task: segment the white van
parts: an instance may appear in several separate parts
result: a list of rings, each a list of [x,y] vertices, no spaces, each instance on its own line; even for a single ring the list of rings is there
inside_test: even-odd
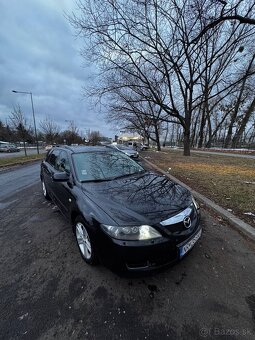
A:
[[[131,149],[137,149],[139,147],[139,143],[136,141],[129,141],[122,143]]]

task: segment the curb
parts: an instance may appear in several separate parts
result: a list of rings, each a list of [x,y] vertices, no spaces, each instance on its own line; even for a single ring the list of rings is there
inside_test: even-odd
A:
[[[184,183],[179,180],[173,176],[161,169],[159,167],[142,157],[141,157],[144,161],[150,165],[151,167],[160,172],[169,178],[173,181],[181,185],[190,191],[195,198],[196,198],[206,206],[218,214],[219,214],[225,219],[238,231],[244,234],[248,237],[254,241],[255,241],[255,228],[240,219],[225,209],[221,207],[203,195],[197,192]]]

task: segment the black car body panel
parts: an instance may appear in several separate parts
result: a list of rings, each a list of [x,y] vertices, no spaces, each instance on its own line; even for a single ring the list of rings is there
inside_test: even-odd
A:
[[[145,270],[157,268],[179,260],[178,245],[190,239],[199,232],[200,213],[193,204],[191,195],[189,191],[165,176],[149,171],[105,181],[80,183],[76,177],[72,157],[72,153],[85,152],[108,152],[112,149],[105,147],[56,147],[48,153],[41,166],[41,177],[44,181],[49,195],[65,216],[72,222],[78,215],[82,216],[93,237],[99,258],[107,266],[113,268],[125,268],[131,270]],[[130,226],[150,225],[163,236],[152,240],[128,241],[116,239],[108,235],[102,228],[101,224],[117,226]],[[69,178],[66,182],[53,180],[54,174],[59,171],[49,162],[52,152],[56,157],[61,151],[65,151],[71,166],[68,172]],[[189,212],[190,224],[187,229],[181,219],[172,224],[171,218],[183,212],[186,208]]]
[[[189,191],[177,184],[171,181],[166,176],[160,176],[151,172],[145,172],[145,173],[118,179],[111,181],[96,183],[86,183],[82,184],[82,190],[90,199],[107,211],[116,223],[120,225],[133,225],[139,223],[143,224],[156,223],[166,218],[176,214],[192,203]]]

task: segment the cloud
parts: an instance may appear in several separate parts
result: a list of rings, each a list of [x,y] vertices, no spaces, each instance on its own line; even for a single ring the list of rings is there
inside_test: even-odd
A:
[[[98,113],[96,109],[92,109],[88,100],[82,96],[82,88],[93,76],[93,68],[82,68],[83,60],[79,53],[83,43],[74,37],[74,33],[63,13],[75,11],[75,2],[67,0],[36,0],[10,0],[0,2],[0,44],[1,48],[0,61],[0,120],[6,121],[14,105],[20,105],[27,118],[31,117],[31,105],[29,95],[15,94],[10,91],[15,90],[32,92],[35,106],[36,120],[39,127],[39,121],[43,120],[45,116],[49,115],[64,129],[69,124],[64,120],[74,120],[76,124],[84,133],[87,129],[98,130],[111,137],[114,133]]]

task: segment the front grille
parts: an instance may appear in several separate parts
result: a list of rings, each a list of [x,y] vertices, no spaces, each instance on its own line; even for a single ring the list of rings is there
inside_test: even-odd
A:
[[[172,233],[177,233],[177,234],[181,232],[192,228],[193,223],[196,217],[196,213],[194,209],[195,208],[193,208],[190,215],[189,216],[191,220],[191,226],[190,228],[186,228],[184,225],[183,221],[173,224],[164,226],[165,229]]]
[[[191,207],[187,208],[178,214],[169,218],[169,219],[162,221],[158,226],[162,232],[162,234],[165,234],[172,239],[175,244],[181,243],[182,242],[189,238],[197,229],[199,225],[200,219],[200,215],[197,211],[194,206],[189,206]],[[186,216],[189,216],[191,220],[191,225],[188,229],[184,225],[183,220]],[[177,222],[173,223],[174,220],[177,220]],[[180,218],[176,219],[176,216]],[[185,213],[188,212],[188,214]]]

